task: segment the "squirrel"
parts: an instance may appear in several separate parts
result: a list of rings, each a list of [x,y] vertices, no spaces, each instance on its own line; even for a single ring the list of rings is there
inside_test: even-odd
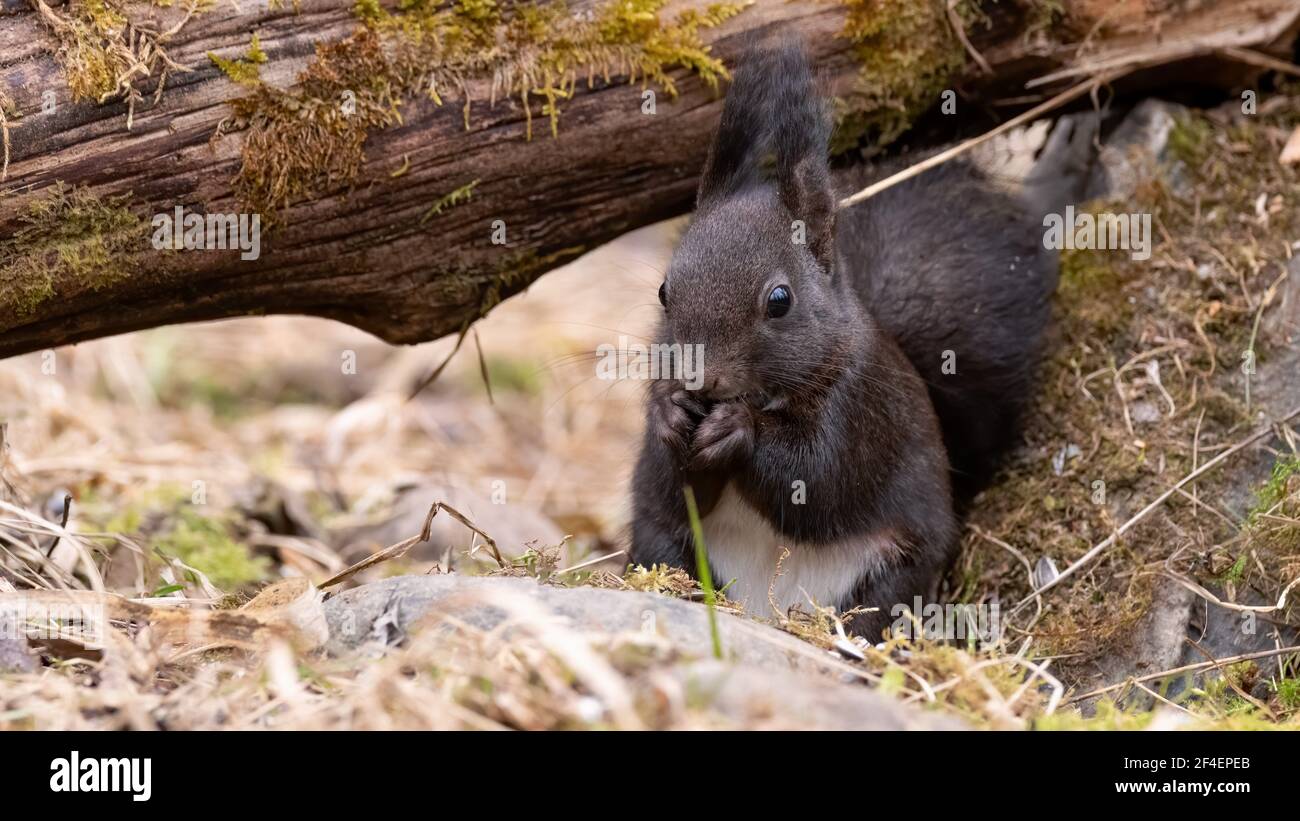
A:
[[[1000,189],[969,163],[955,159],[837,213],[837,186],[829,164],[830,117],[802,48],[789,44],[753,52],[734,76],[700,181],[696,209],[679,241],[658,294],[664,310],[655,338],[661,343],[700,346],[702,369],[695,388],[674,377],[652,380],[646,399],[647,424],[632,483],[631,562],[677,566],[695,574],[695,549],[683,489],[695,493],[711,576],[751,614],[783,613],[796,604],[866,609],[849,623],[854,632],[875,639],[918,597],[932,601],[958,547],[958,507],[986,482],[1000,455],[1012,444],[1044,345],[1057,262],[1043,247],[1031,214],[1034,204]],[[856,191],[864,172],[851,170],[838,185]]]

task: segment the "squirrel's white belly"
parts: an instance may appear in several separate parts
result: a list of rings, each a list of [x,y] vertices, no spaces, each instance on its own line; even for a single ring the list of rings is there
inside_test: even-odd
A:
[[[719,588],[727,585],[726,597],[741,604],[750,615],[773,617],[768,595],[782,615],[796,603],[809,612],[813,604],[840,608],[865,575],[882,567],[896,548],[890,540],[871,536],[826,544],[806,545],[795,542],[780,534],[728,484],[714,509],[702,521],[704,539],[714,574],[714,585]],[[780,564],[781,575],[773,580],[784,547],[791,552]]]

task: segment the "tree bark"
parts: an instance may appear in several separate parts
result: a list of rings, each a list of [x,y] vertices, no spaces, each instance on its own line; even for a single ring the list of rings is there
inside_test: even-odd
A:
[[[343,41],[360,28],[354,0],[307,0],[272,10],[259,2],[221,3],[194,17],[165,42],[167,58],[190,71],[171,70],[156,105],[153,96],[164,62],[135,82],[139,100],[73,101],[49,16],[24,0],[0,0],[0,87],[10,156],[0,206],[0,357],[163,324],[262,313],[300,313],[335,318],[395,343],[415,343],[458,331],[545,272],[628,230],[687,211],[722,100],[699,76],[680,66],[667,72],[681,93],[672,100],[657,86],[655,114],[643,114],[642,84],[617,75],[577,84],[573,97],[562,101],[556,137],[536,95],[527,113],[516,95],[490,104],[489,80],[470,77],[468,129],[458,92],[439,105],[421,95],[405,97],[399,124],[368,130],[360,172],[350,181],[320,187],[283,205],[262,233],[259,258],[243,261],[238,251],[158,251],[149,245],[151,217],[176,209],[220,214],[249,212],[236,184],[250,130],[231,125],[231,101],[251,94],[206,56],[210,52],[232,61],[247,52],[254,31],[267,58],[259,74],[271,86],[290,89],[315,58],[316,44]],[[1209,81],[1228,87],[1243,81],[1239,57],[1217,57],[1223,48],[1249,48],[1289,57],[1300,16],[1297,0],[1215,0],[1152,13],[1148,4],[1066,0],[1066,16],[1044,21],[1034,0],[986,5],[986,21],[967,18],[964,66],[950,78],[968,112],[1006,97],[1047,96],[1093,72],[1117,65],[1215,59]],[[720,25],[699,29],[713,56],[732,67],[753,37],[794,36],[803,39],[832,91],[846,94],[858,80],[862,46],[845,34],[851,5],[828,0],[761,0]],[[83,210],[105,206],[87,230],[99,230],[119,205],[140,221],[125,234],[133,245],[112,241],[92,247],[122,257],[87,261],[85,237],[65,236]],[[182,10],[130,6],[147,31],[164,32],[177,22]],[[659,14],[706,7],[704,0],[677,0]],[[609,0],[572,0],[569,11],[581,14]],[[1027,92],[1024,83],[1054,71],[1060,76]],[[1130,82],[1166,82],[1150,71]],[[70,7],[45,0],[55,15]],[[500,2],[508,14],[525,3]]]

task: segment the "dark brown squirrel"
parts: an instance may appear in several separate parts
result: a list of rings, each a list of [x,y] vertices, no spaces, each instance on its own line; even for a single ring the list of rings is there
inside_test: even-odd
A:
[[[770,615],[794,605],[876,608],[850,622],[853,631],[876,639],[917,596],[929,603],[957,547],[952,474],[961,499],[971,498],[1013,440],[1040,355],[1056,278],[1056,259],[1043,249],[1031,199],[1002,192],[965,161],[951,161],[840,213],[828,159],[829,117],[802,49],[788,45],[753,52],[734,78],[700,182],[695,214],[680,240],[659,293],[665,310],[656,338],[661,344],[702,345],[702,374],[694,391],[682,379],[656,379],[648,390],[646,431],[633,482],[632,563],[673,565],[695,573],[694,547],[683,492],[689,484],[697,498],[713,580],[752,613]],[[841,181],[856,190],[861,172]]]

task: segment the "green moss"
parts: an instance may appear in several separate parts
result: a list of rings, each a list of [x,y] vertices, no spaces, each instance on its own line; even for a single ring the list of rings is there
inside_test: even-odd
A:
[[[1060,20],[1066,16],[1066,11],[1063,0],[1030,0],[1029,7],[1029,16],[1025,32],[1025,38],[1029,39],[1039,32],[1049,30]]]
[[[1294,577],[1294,565],[1300,553],[1300,457],[1286,456],[1275,462],[1271,477],[1257,489],[1243,531],[1252,557],[1263,563],[1269,577],[1283,581]],[[1289,600],[1288,612],[1296,609],[1294,600]]]
[[[1128,323],[1132,314],[1132,307],[1125,296],[1122,277],[1116,266],[1119,261],[1112,251],[1091,249],[1062,249],[1059,253],[1059,280],[1057,301],[1074,315],[1091,325],[1098,333],[1109,334],[1117,331]],[[1071,225],[1065,230],[1074,230]]]
[[[1300,711],[1300,678],[1291,677],[1279,680],[1274,685],[1274,691],[1280,704],[1287,710]]]
[[[1064,710],[1049,716],[1039,717],[1033,720],[1033,730],[1137,730],[1144,729],[1154,716],[1154,712],[1124,709],[1111,700],[1099,700],[1092,716],[1085,716],[1079,713]]]
[[[1073,298],[1091,296],[1112,291],[1118,287],[1120,279],[1114,268],[1106,263],[1105,253],[1089,249],[1061,249],[1060,254],[1060,286],[1066,295]],[[1071,225],[1066,230],[1074,230]]]
[[[433,217],[441,214],[445,210],[467,201],[471,199],[473,189],[477,186],[480,180],[475,180],[463,186],[438,199],[430,208],[421,219],[421,225]]]
[[[257,86],[260,82],[260,74],[259,65],[267,61],[267,56],[261,47],[256,32],[252,38],[249,48],[244,58],[233,60],[221,57],[210,51],[206,53],[209,59],[233,81],[246,86]]]
[[[1289,481],[1292,476],[1300,475],[1300,457],[1291,456],[1280,459],[1276,462],[1269,480],[1257,491],[1255,500],[1249,514],[1249,518],[1252,522],[1262,513],[1269,511],[1289,495]]]
[[[400,123],[402,103],[420,93],[441,105],[449,91],[462,95],[466,128],[470,122],[469,82],[484,81],[490,85],[489,105],[506,96],[517,99],[525,115],[525,136],[531,139],[534,105],[549,120],[552,136],[557,135],[562,103],[573,95],[580,77],[591,86],[598,75],[607,81],[617,72],[630,82],[655,83],[671,97],[678,93],[668,70],[685,66],[715,90],[728,71],[703,42],[699,32],[739,13],[749,2],[717,3],[702,11],[688,10],[665,22],[659,15],[668,0],[605,0],[577,15],[563,1],[518,3],[505,11],[492,0],[457,0],[449,5],[423,0],[403,0],[391,14],[372,0],[358,0],[353,11],[363,26],[345,41],[318,45],[315,59],[301,75],[295,90],[282,90],[258,82],[252,95],[233,102],[235,126],[249,128],[236,188],[243,202],[269,219],[282,208],[330,188],[355,183],[364,160],[363,146],[369,131]]]
[[[1226,572],[1222,575],[1220,580],[1224,582],[1240,582],[1244,577],[1247,559],[1247,555],[1243,553],[1236,559]]]
[[[1171,156],[1192,168],[1197,168],[1203,163],[1212,147],[1213,137],[1213,126],[1203,115],[1189,112],[1176,118],[1168,136],[1167,149]]]
[[[230,60],[219,56],[209,51],[207,55],[215,65],[233,81],[242,85],[256,85],[260,78],[260,73],[256,64],[241,60]]]
[[[204,573],[220,589],[230,591],[266,579],[269,572],[269,562],[265,557],[252,555],[248,549],[231,537],[227,523],[220,519],[204,517],[194,508],[182,506],[176,510],[177,517],[172,529],[158,537],[155,543],[157,549],[164,554],[176,557],[186,564]]]
[[[260,45],[259,35],[254,33],[251,39],[249,48],[246,56],[248,60],[256,64],[264,64],[268,59],[267,55]]]
[[[384,18],[386,14],[377,0],[357,0],[353,10],[355,16],[364,21],[378,21]]]
[[[147,246],[148,224],[125,207],[130,195],[106,198],[82,188],[70,190],[58,182],[45,197],[35,200],[19,218],[21,225],[12,236],[0,242],[0,317],[11,316],[18,319],[28,316],[41,304],[66,289],[101,288],[131,276],[135,271],[134,255]]]
[[[141,98],[134,85],[144,79],[159,78],[159,90],[170,68],[165,49],[165,37],[131,15],[128,10],[132,5],[170,7],[174,0],[73,0],[56,10],[43,0],[36,0],[39,17],[58,42],[57,56],[75,100],[87,99],[102,103],[114,97],[125,98],[129,103],[128,128],[135,102]],[[187,12],[197,13],[211,6],[214,0],[189,0]]]
[[[207,575],[214,585],[225,591],[232,591],[269,577],[269,562],[265,557],[257,556],[233,538],[231,521],[223,514],[205,515],[200,507],[192,504],[190,491],[177,484],[165,484],[148,489],[126,504],[115,504],[102,526],[103,532],[133,534],[142,542],[153,545],[156,551],[166,557],[173,557]],[[95,521],[96,506],[85,506],[82,511],[90,521]]]
[[[942,0],[841,0],[848,13],[842,36],[848,40],[861,69],[850,91],[835,100],[836,130],[832,140],[832,151],[837,153],[860,147],[871,154],[890,143],[911,127],[916,116],[930,107],[965,64],[964,49],[951,27]],[[973,23],[977,14],[971,3],[961,2],[956,9],[964,24]]]

